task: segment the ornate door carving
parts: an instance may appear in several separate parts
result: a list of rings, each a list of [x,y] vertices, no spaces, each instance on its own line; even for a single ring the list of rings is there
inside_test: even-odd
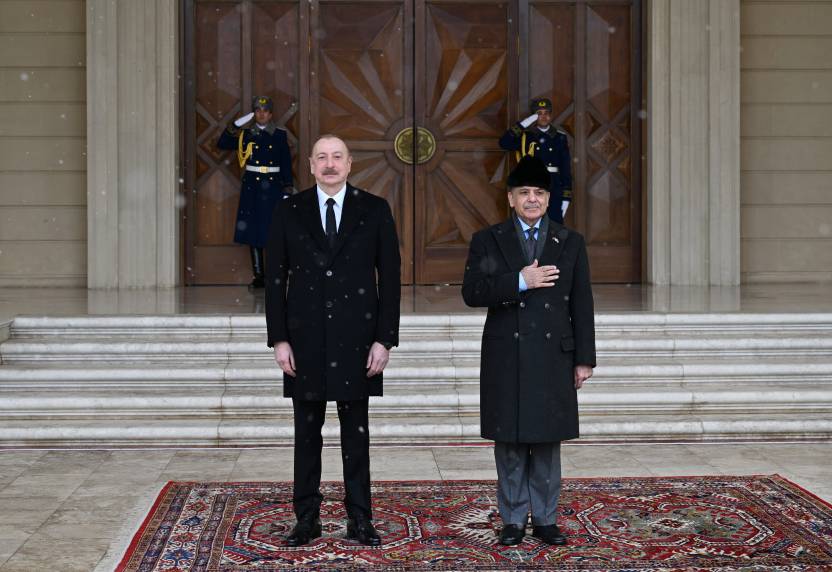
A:
[[[431,160],[416,168],[415,219],[415,256],[416,282],[425,284],[461,282],[469,242],[473,233],[504,218],[507,212],[504,186],[506,155],[496,143],[509,122],[508,111],[516,97],[510,86],[517,84],[511,79],[516,72],[515,25],[514,4],[499,1],[470,3],[436,0],[416,0],[416,81],[415,101],[416,123],[435,135],[436,152]]]
[[[347,140],[354,156],[351,183],[388,199],[398,223],[405,284],[460,283],[471,234],[507,216],[504,178],[512,160],[496,142],[506,127],[525,115],[531,97],[551,97],[556,121],[568,132],[574,161],[574,194],[566,223],[586,235],[595,282],[639,282],[641,269],[641,122],[640,0],[546,0],[331,0],[291,1],[249,0],[223,1],[185,0],[186,77],[185,156],[188,194],[186,217],[187,284],[238,284],[250,281],[248,250],[232,243],[239,188],[239,172],[233,153],[217,151],[215,143],[223,126],[246,111],[253,93],[265,93],[275,98],[275,118],[286,127],[292,147],[298,189],[312,184],[306,159],[318,134],[333,133]]]
[[[240,172],[235,153],[217,149],[216,141],[226,125],[250,110],[251,97],[255,94],[268,94],[275,100],[274,118],[287,129],[297,174],[299,141],[305,129],[300,117],[305,104],[299,96],[304,81],[298,70],[299,52],[299,18],[303,5],[296,2],[248,1],[243,2],[201,1],[188,0],[185,5],[186,47],[185,87],[186,101],[185,124],[185,181],[187,192],[185,221],[186,259],[185,284],[246,284],[252,279],[248,248],[232,243],[240,188]]]
[[[535,97],[549,97],[553,100],[555,121],[567,131],[573,158],[573,184],[575,196],[566,219],[566,225],[583,233],[587,241],[594,282],[639,282],[641,278],[641,133],[644,115],[641,105],[640,0],[632,0],[612,3],[589,0],[576,0],[570,3],[548,2],[529,2],[528,7],[528,34],[521,36],[521,44],[528,55],[528,62],[520,62],[523,73],[520,84],[526,100]]]
[[[348,1],[313,3],[311,26],[311,131],[315,134],[333,133],[347,141],[353,155],[353,166],[350,181],[353,185],[385,198],[390,204],[397,222],[402,260],[402,283],[413,283],[413,185],[412,166],[402,162],[396,155],[394,142],[401,129],[413,126],[412,115],[412,45],[411,27],[405,25],[412,20],[412,5],[404,1]]]

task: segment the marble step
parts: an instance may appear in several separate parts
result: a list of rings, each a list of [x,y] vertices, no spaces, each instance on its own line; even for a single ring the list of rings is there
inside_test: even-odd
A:
[[[161,340],[151,341],[126,337],[119,339],[86,339],[31,340],[13,337],[0,345],[0,363],[5,365],[32,362],[64,362],[68,361],[99,362],[143,362],[156,363],[171,362],[187,365],[208,361],[269,363],[273,356],[261,339],[226,341],[206,336],[192,341]],[[598,362],[603,363],[613,359],[638,357],[644,359],[671,357],[682,359],[706,356],[725,358],[780,356],[787,358],[818,356],[832,356],[832,335],[796,335],[789,337],[784,334],[748,334],[744,335],[681,336],[639,336],[597,337]],[[392,352],[391,361],[421,363],[428,361],[448,362],[453,359],[479,358],[480,339],[422,339],[406,340]]]
[[[293,432],[291,419],[282,416],[253,419],[194,420],[182,419],[138,419],[56,420],[35,425],[30,422],[4,419],[0,423],[0,442],[9,447],[41,447],[188,446],[291,445]],[[772,414],[765,416],[736,415],[729,417],[718,415],[645,414],[634,416],[629,414],[613,415],[584,414],[581,418],[581,438],[585,441],[659,441],[812,439],[832,434],[832,418],[827,414]],[[477,416],[414,417],[405,419],[372,415],[370,422],[371,443],[375,445],[390,444],[447,444],[469,442],[482,442]],[[338,418],[331,410],[323,429],[325,444],[338,444]]]
[[[220,384],[228,386],[280,386],[282,375],[272,362],[256,365],[220,363],[205,364],[201,367],[172,367],[156,364],[143,365],[111,363],[65,362],[41,363],[6,365],[0,368],[0,391],[18,389],[45,391],[78,388],[118,388],[127,389],[152,387],[162,389],[215,387]],[[649,380],[655,387],[676,382],[704,384],[757,382],[782,383],[808,381],[821,384],[832,383],[832,357],[816,356],[793,361],[771,357],[728,361],[702,358],[693,360],[656,359],[647,364],[641,359],[621,358],[596,367],[592,384],[618,384]],[[394,358],[384,373],[386,388],[410,386],[422,388],[436,384],[477,383],[479,378],[479,359],[454,359],[451,365],[400,366]]]
[[[206,335],[216,335],[230,339],[239,336],[252,336],[265,339],[265,318],[261,315],[94,316],[95,315],[73,317],[52,317],[22,316],[15,318],[10,327],[10,336],[17,337],[69,336],[73,337],[137,335],[155,336],[178,336],[186,339]],[[596,329],[599,336],[623,334],[635,331],[679,334],[690,333],[771,333],[778,334],[803,332],[832,333],[832,314],[822,313],[809,314],[779,313],[764,314],[756,313],[608,313],[596,315]],[[467,336],[480,337],[485,319],[485,313],[463,314],[401,315],[401,336],[429,337],[433,338]]]
[[[172,388],[85,389],[38,391],[0,391],[0,414],[6,418],[105,417],[257,417],[265,415],[291,415],[291,401],[282,397],[281,387],[273,386],[239,388],[226,386],[204,387],[197,391]],[[832,385],[823,386],[806,382],[779,384],[749,383],[738,386],[674,384],[658,387],[650,383],[638,383],[607,385],[591,382],[578,393],[582,413],[604,412],[631,413],[654,411],[669,413],[714,412],[739,412],[754,413],[798,411],[824,411],[832,413]],[[452,414],[479,414],[479,388],[477,384],[449,384],[407,389],[388,387],[384,397],[373,401],[374,411],[396,415],[442,416]]]
[[[281,378],[266,347],[263,316],[89,316],[72,318],[17,318],[7,330],[10,339],[0,344],[0,445],[12,446],[215,445],[278,444],[291,442],[291,401],[282,398]],[[595,440],[642,439],[831,438],[832,429],[832,314],[599,314],[597,332],[600,365],[580,396],[583,436]],[[385,398],[372,400],[372,432],[375,443],[450,443],[478,439],[478,376],[483,314],[402,316],[401,347],[394,350],[385,378]],[[326,435],[328,442],[337,441],[337,423],[329,422]]]

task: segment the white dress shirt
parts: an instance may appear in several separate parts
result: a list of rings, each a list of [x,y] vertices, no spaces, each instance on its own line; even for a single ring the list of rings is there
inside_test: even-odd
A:
[[[326,223],[327,201],[329,198],[333,198],[336,202],[333,206],[336,222],[336,231],[340,228],[340,224],[345,196],[346,194],[346,183],[340,191],[331,197],[327,194],[318,186],[316,188],[317,196],[319,204],[319,210],[324,232],[326,232]]]

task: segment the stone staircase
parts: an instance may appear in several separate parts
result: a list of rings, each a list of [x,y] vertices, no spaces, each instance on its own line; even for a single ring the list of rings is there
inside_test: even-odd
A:
[[[0,446],[144,446],[183,445],[228,446],[290,443],[292,432],[291,402],[282,397],[281,377],[265,344],[265,322],[261,315],[229,316],[173,315],[151,316],[18,317],[10,325],[0,349]],[[632,314],[599,314],[596,324],[599,368],[580,394],[583,440],[662,440],[829,439],[832,429],[832,314]],[[485,314],[403,315],[400,347],[394,350],[385,377],[385,397],[371,399],[371,433],[374,443],[457,443],[478,441],[478,376],[480,337]],[[327,442],[338,442],[337,420],[332,407],[332,418],[324,427]]]

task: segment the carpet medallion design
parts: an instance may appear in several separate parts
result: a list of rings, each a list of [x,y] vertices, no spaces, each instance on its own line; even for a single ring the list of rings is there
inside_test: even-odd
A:
[[[679,571],[832,570],[832,507],[786,479],[776,476],[564,479],[558,523],[570,538],[567,547],[550,547],[529,536],[517,547],[501,547],[496,539],[501,524],[497,516],[494,481],[430,481],[376,482],[373,486],[374,519],[384,545],[370,549],[343,538],[346,532],[342,485],[336,483],[323,484],[322,537],[301,548],[288,548],[284,540],[294,524],[291,502],[291,483],[245,482],[170,482],[162,491],[116,572],[267,572],[281,570],[312,571],[331,570],[381,572],[550,570],[629,571]]]

